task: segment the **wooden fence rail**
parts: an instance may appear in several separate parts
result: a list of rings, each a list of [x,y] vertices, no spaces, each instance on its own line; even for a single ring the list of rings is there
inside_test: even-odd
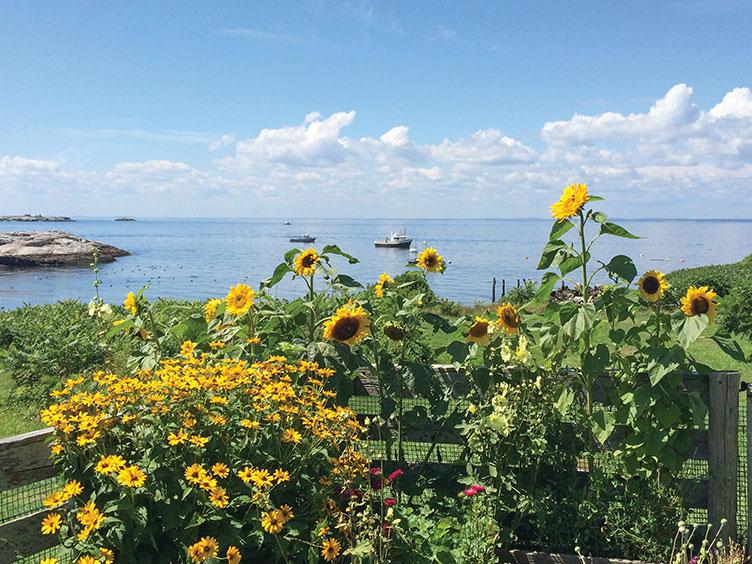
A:
[[[708,509],[710,522],[717,524],[723,516],[728,522],[725,531],[735,536],[737,509],[738,412],[739,373],[734,371],[712,372],[708,377],[690,376],[684,380],[685,389],[698,391],[709,410],[709,425],[707,430],[699,429],[693,431],[693,445],[688,456],[695,460],[707,460],[709,471],[707,479],[698,479],[695,484],[694,506]],[[0,492],[13,489],[58,475],[61,469],[51,462],[49,448],[46,441],[52,434],[52,428],[0,440]],[[58,544],[57,535],[41,535],[40,523],[47,511],[41,510],[0,524],[0,564],[10,564],[19,556],[29,556]],[[358,411],[361,418],[378,413],[378,383],[369,372],[361,372],[356,381],[356,397],[369,398]],[[437,365],[433,367],[435,375],[460,398],[465,396],[470,386],[465,372],[446,365]],[[429,421],[424,421],[405,430],[404,439],[410,441],[431,442],[439,429]],[[441,429],[440,442],[459,445],[460,437],[454,429]],[[595,401],[607,403],[604,391],[606,376],[595,383]],[[516,559],[524,558],[520,552]]]

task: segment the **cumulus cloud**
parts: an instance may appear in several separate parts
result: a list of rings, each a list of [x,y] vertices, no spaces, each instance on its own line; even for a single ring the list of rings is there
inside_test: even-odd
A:
[[[386,216],[397,214],[472,215],[545,215],[548,206],[540,206],[541,200],[554,201],[563,186],[575,181],[588,183],[595,193],[611,198],[617,214],[641,216],[646,206],[663,205],[650,216],[704,216],[710,214],[752,217],[752,92],[746,86],[733,89],[707,110],[694,103],[692,87],[679,83],[638,113],[604,112],[541,124],[542,146],[537,150],[493,127],[431,143],[417,143],[406,124],[392,124],[372,136],[350,137],[346,133],[357,117],[354,110],[323,115],[313,110],[296,124],[264,129],[251,138],[237,139],[228,133],[206,145],[210,151],[229,146],[231,155],[212,160],[214,168],[198,168],[187,162],[153,160],[120,162],[105,172],[70,172],[62,163],[8,156],[0,158],[0,191],[41,190],[66,192],[71,198],[94,194],[139,195],[138,202],[177,200],[192,202],[199,212],[221,215],[259,215],[288,212],[288,205],[308,215],[326,216],[339,213]],[[432,197],[430,208],[425,207],[426,196]]]

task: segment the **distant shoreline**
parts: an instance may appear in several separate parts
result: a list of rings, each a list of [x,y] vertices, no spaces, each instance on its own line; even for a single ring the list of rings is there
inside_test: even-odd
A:
[[[40,215],[23,214],[25,215],[20,215],[0,216],[0,221],[5,222],[74,222],[75,220],[66,216],[52,216],[48,217]]]

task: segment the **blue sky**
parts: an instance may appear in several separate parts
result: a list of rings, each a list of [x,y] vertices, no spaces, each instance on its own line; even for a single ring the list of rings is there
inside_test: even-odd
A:
[[[3,2],[0,9],[0,214],[37,213],[79,216],[328,217],[545,217],[564,186],[576,180],[607,199],[604,209],[620,217],[752,217],[752,3],[728,1],[624,2],[312,2]]]

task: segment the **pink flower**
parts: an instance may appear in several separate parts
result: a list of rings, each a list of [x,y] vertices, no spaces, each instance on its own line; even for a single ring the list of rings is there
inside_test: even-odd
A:
[[[469,488],[463,491],[466,496],[472,496],[476,494],[477,493],[475,489],[473,488]]]
[[[475,485],[471,487],[477,492],[475,493],[481,493],[485,491],[485,487],[480,485]]]
[[[403,471],[400,469],[398,469],[389,475],[389,481],[393,481],[394,480],[398,477],[402,475],[403,475]]]
[[[396,504],[396,499],[392,498],[387,498],[384,500],[384,504],[388,506],[392,506]]]
[[[382,470],[381,470],[380,466],[379,468],[374,468],[370,469],[370,474],[373,475],[380,475]]]

